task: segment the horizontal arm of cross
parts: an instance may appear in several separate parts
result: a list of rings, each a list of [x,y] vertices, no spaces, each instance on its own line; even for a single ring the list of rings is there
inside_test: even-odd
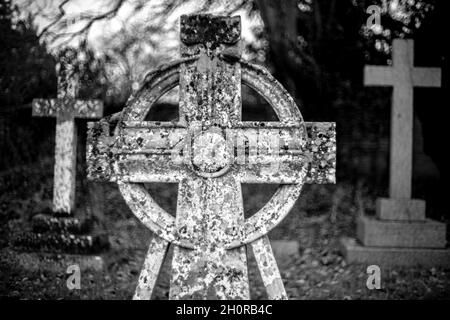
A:
[[[441,85],[441,69],[439,68],[431,68],[415,67],[412,71],[412,75],[413,85],[417,87],[440,87]]]
[[[297,124],[267,123],[268,122],[254,123],[243,123],[237,128],[227,130],[227,135],[231,135],[237,150],[237,160],[235,164],[238,179],[244,183],[299,183],[303,181],[310,183],[335,183],[336,149],[335,123],[306,123],[306,127],[308,139],[304,139],[303,128]],[[248,140],[248,147],[241,141]]]
[[[364,66],[364,86],[392,86],[395,84],[395,80],[393,72],[395,71],[392,66]]]
[[[182,166],[175,147],[182,142],[187,133],[185,128],[171,123],[157,122],[122,122],[117,135],[112,135],[109,123],[104,121],[88,123],[87,154],[88,178],[92,180],[105,181],[144,182],[178,182],[184,177],[185,171]]]
[[[319,184],[336,183],[336,123],[332,122],[306,122],[306,126],[309,138],[306,150],[312,154],[309,170],[306,179],[306,183],[314,183]]]
[[[74,118],[78,118],[93,119],[102,117],[103,113],[103,102],[100,100],[81,100],[70,98],[63,98],[61,99],[34,99],[32,103],[33,116],[46,117],[57,117],[60,115],[68,115]]]
[[[306,123],[306,127],[308,139],[305,139],[304,127],[295,124],[263,122],[242,122],[234,128],[224,130],[228,141],[233,146],[234,156],[232,167],[239,180],[244,183],[298,183],[304,180],[308,183],[334,183],[336,162],[335,123]],[[116,135],[111,137],[109,122],[88,123],[88,146],[87,151],[88,175],[89,179],[105,181],[144,182],[178,182],[186,175],[185,164],[186,156],[190,149],[183,148],[190,144],[188,129],[177,124],[160,122],[122,122]]]
[[[402,79],[401,78],[400,71],[391,66],[365,66],[364,71],[364,86],[395,86],[397,81],[401,81],[395,77]],[[415,87],[441,87],[441,69],[439,68],[412,67],[409,74],[405,81],[411,81],[411,85]]]
[[[227,140],[231,142],[234,148],[235,154],[235,159],[233,167],[237,175],[237,179],[244,183],[294,183],[304,180],[306,174],[309,161],[308,155],[303,152],[307,143],[306,136],[305,128],[297,123],[263,122],[240,122],[234,128],[226,129]]]

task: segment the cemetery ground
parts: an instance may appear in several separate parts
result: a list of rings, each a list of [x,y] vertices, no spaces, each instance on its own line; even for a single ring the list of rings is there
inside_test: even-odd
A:
[[[269,234],[271,240],[298,240],[300,249],[297,255],[276,257],[289,299],[450,299],[450,270],[398,267],[381,268],[381,290],[369,290],[366,286],[367,276],[366,265],[347,265],[339,252],[339,237],[344,236],[354,236],[356,217],[364,212],[369,213],[374,212],[376,195],[361,183],[340,182],[336,185],[306,185],[296,205],[284,221]],[[130,299],[133,294],[146,252],[151,232],[142,225],[129,210],[114,183],[102,184],[104,216],[98,227],[107,230],[111,244],[110,250],[103,254],[104,265],[103,272],[81,271],[81,290],[68,290],[66,284],[67,275],[64,270],[31,270],[18,267],[17,261],[18,257],[10,248],[11,237],[22,228],[34,213],[50,208],[52,191],[52,165],[50,161],[42,163],[31,172],[11,172],[9,176],[2,177],[3,186],[8,188],[0,193],[0,214],[1,224],[0,247],[0,297],[27,299]],[[247,216],[255,212],[269,199],[276,185],[248,185],[243,187],[244,205]],[[153,184],[148,187],[161,206],[171,213],[175,212],[176,184]],[[252,299],[264,299],[266,294],[253,257],[249,257],[250,290]],[[168,299],[170,253],[158,280],[154,295],[155,299]],[[77,191],[78,203],[84,204],[77,209],[77,214],[85,214],[90,198],[84,181],[78,178]]]

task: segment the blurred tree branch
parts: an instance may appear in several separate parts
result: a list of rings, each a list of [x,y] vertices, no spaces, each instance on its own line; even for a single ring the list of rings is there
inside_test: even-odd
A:
[[[67,7],[77,4],[77,0],[63,0],[59,1],[53,0],[44,0],[35,2],[31,0],[26,0],[22,6],[26,7],[33,4],[39,8],[38,11],[44,11],[41,7],[46,7],[57,6],[57,14],[39,13],[50,21],[40,32],[38,36],[41,39],[45,37],[51,42],[58,41],[64,39],[61,44],[64,45],[78,37],[85,41],[87,38],[92,27],[95,23],[110,20],[117,16],[119,12],[127,3],[132,9],[130,16],[135,16],[142,12],[147,6],[152,5],[154,6],[151,12],[151,20],[165,23],[167,18],[177,9],[189,3],[197,5],[197,12],[206,12],[225,3],[225,6],[222,8],[223,14],[233,14],[253,2],[250,0],[228,1],[223,1],[203,0],[202,2],[192,1],[173,0],[163,1],[157,5],[155,1],[141,0],[132,1],[128,0],[114,0],[104,1],[103,8],[99,11],[88,11],[75,14],[70,13]],[[75,29],[73,25],[81,25],[81,27]],[[42,6],[38,4],[43,1]]]
[[[110,19],[115,17],[126,1],[124,0],[116,0],[110,1],[110,9],[100,13],[92,12],[82,13],[75,17],[68,16],[64,8],[64,7],[73,0],[63,0],[58,6],[58,15],[40,32],[39,37],[40,38],[44,35],[51,37],[53,42],[62,38],[66,38],[63,43],[67,43],[79,36],[80,36],[86,39],[92,26],[97,22]],[[60,30],[66,28],[71,25],[71,21],[76,21],[77,25],[79,23],[85,24],[81,28],[75,31],[59,32],[50,31],[55,27]]]

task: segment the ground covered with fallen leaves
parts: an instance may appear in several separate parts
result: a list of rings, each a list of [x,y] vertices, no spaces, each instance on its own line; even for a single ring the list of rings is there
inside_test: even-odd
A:
[[[299,251],[295,254],[277,260],[287,293],[291,299],[450,299],[450,270],[440,269],[394,267],[381,269],[381,290],[369,290],[366,285],[367,278],[366,265],[347,265],[339,251],[339,239],[343,236],[355,236],[355,218],[360,214],[373,214],[376,195],[365,188],[364,184],[340,183],[334,186],[305,186],[301,197],[286,219],[268,235],[271,239],[296,240],[299,244]],[[67,275],[65,270],[33,270],[22,268],[17,264],[15,258],[19,252],[11,246],[11,239],[18,230],[28,223],[32,215],[51,205],[51,162],[36,169],[32,180],[27,179],[31,175],[14,173],[14,178],[1,177],[4,189],[0,194],[0,298],[39,299],[131,299],[146,252],[146,246],[152,234],[141,225],[124,203],[115,185],[108,184],[101,188],[102,200],[99,226],[109,233],[111,249],[101,255],[104,261],[103,271],[83,271],[81,275],[81,290],[69,290],[66,285]],[[247,217],[256,212],[268,200],[277,186],[249,185],[243,187],[244,206]],[[148,186],[149,190],[163,208],[175,215],[176,185],[158,184]],[[254,260],[249,256],[249,274],[251,297],[255,299],[266,299],[265,291]],[[154,299],[166,299],[168,295],[170,272],[170,251],[158,280]],[[84,212],[89,201],[85,182],[77,182],[77,203],[81,203],[78,212]]]

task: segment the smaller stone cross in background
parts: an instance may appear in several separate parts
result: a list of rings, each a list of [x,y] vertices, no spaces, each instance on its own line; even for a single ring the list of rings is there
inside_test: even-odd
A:
[[[94,119],[101,118],[103,114],[103,103],[99,100],[83,100],[77,99],[79,88],[79,80],[72,64],[60,61],[57,68],[58,76],[58,95],[57,99],[37,99],[33,100],[33,116],[44,117],[56,117],[55,150],[54,184],[53,191],[53,211],[57,213],[61,213],[65,215],[71,215],[75,205],[76,158],[77,140],[77,131],[75,118]]]
[[[23,248],[27,251],[37,251],[67,253],[95,253],[108,246],[104,236],[90,234],[93,226],[92,219],[75,217],[76,158],[77,151],[77,130],[75,118],[94,119],[103,116],[103,103],[99,100],[83,100],[77,99],[80,85],[80,76],[76,66],[77,51],[73,49],[67,49],[61,56],[57,66],[58,84],[57,99],[34,99],[32,105],[33,116],[42,117],[56,117],[54,178],[53,191],[53,214],[40,213],[32,217],[32,232],[25,231],[17,236],[14,242],[17,247]]]
[[[441,87],[441,70],[438,68],[432,68],[414,67],[414,44],[413,40],[394,39],[393,43],[392,56],[393,66],[366,66],[364,73],[364,84],[367,86],[388,86],[393,88],[393,93],[391,115],[391,134],[390,153],[391,157],[390,164],[389,194],[391,198],[411,198],[413,139],[413,117],[414,113],[413,102],[413,93],[414,87]]]

